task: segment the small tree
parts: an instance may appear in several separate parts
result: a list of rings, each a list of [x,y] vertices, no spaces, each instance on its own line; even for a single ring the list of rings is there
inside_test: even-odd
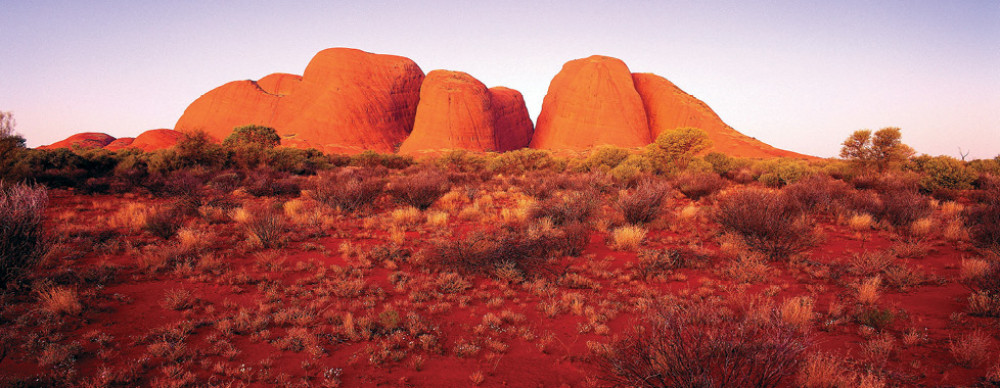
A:
[[[230,147],[237,147],[249,145],[255,145],[264,148],[273,148],[280,144],[280,137],[274,128],[258,125],[247,125],[234,128],[233,132],[223,141],[223,146]]]
[[[875,167],[882,172],[909,159],[914,153],[912,148],[902,143],[900,129],[896,127],[886,127],[872,134],[872,130],[866,129],[856,131],[843,142],[840,156],[854,162],[863,168]]]
[[[247,125],[235,128],[231,134],[224,140],[223,147],[232,151],[233,161],[242,168],[248,169],[253,168],[263,163],[268,152],[280,144],[280,137],[274,128],[257,125]]]
[[[646,153],[660,172],[673,172],[686,167],[688,163],[695,155],[711,146],[712,142],[704,130],[691,127],[685,127],[662,132],[653,143],[647,146]]]
[[[25,143],[25,139],[14,132],[14,128],[16,124],[12,112],[8,112],[0,111],[0,180],[16,180],[20,178],[16,172],[15,166],[20,159],[23,152],[26,148]]]

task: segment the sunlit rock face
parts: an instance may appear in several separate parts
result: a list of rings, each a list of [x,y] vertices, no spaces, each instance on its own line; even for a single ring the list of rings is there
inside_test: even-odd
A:
[[[532,125],[520,93],[511,89],[500,87],[490,89],[469,74],[455,71],[436,70],[429,73],[423,82],[413,130],[400,148],[400,153],[411,153],[452,149],[464,149],[478,151],[506,151],[524,147],[530,139]]]
[[[237,126],[253,124],[274,127],[287,145],[316,148],[326,152],[357,153],[366,150],[392,152],[407,136],[412,128],[424,73],[412,60],[398,56],[374,54],[347,48],[332,48],[320,52],[311,60],[302,77],[286,74],[272,74],[258,81],[234,81],[208,92],[190,105],[174,127],[180,131],[203,130],[216,139],[224,139]]]
[[[722,152],[732,156],[762,158],[781,156],[799,157],[803,155],[775,148],[760,141],[738,132],[728,125],[705,103],[682,90],[665,78],[650,73],[634,73],[632,77],[636,88],[644,104],[652,137],[654,139],[662,132],[684,127],[695,127],[704,130],[712,141],[712,147],[706,152]]]
[[[633,84],[631,74],[625,63],[618,59],[604,56],[593,56],[567,62],[551,82],[538,119],[531,144],[532,148],[584,150],[600,145],[612,145],[626,147],[638,147],[651,143],[651,138],[643,103]]]
[[[115,138],[109,135],[103,133],[89,132],[75,134],[65,139],[49,145],[37,147],[40,149],[46,149],[69,148],[77,147],[86,149],[89,148],[101,148],[113,142]]]

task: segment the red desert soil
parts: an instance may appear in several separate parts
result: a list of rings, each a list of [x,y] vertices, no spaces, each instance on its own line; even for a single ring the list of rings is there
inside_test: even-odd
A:
[[[885,228],[856,231],[830,217],[816,217],[821,240],[797,262],[768,262],[763,280],[739,283],[726,273],[730,264],[718,242],[717,226],[707,215],[715,201],[710,196],[694,202],[677,193],[659,219],[652,222],[641,249],[686,249],[709,258],[707,267],[679,269],[647,280],[637,274],[637,251],[609,249],[607,230],[593,231],[582,255],[551,261],[534,281],[514,282],[481,275],[462,275],[429,269],[422,252],[436,240],[452,240],[506,221],[503,209],[517,209],[525,196],[515,187],[497,184],[471,195],[458,187],[410,222],[391,214],[401,207],[383,197],[372,210],[356,215],[325,210],[309,197],[254,198],[242,193],[204,201],[198,215],[184,216],[185,228],[169,241],[121,224],[131,209],[170,205],[173,200],[128,194],[89,196],[53,191],[46,228],[56,237],[61,259],[42,262],[42,273],[57,284],[78,280],[83,313],[54,318],[35,311],[33,294],[11,302],[5,316],[23,315],[20,330],[36,330],[41,337],[14,349],[0,364],[7,378],[28,377],[59,370],[58,365],[40,366],[35,357],[53,344],[76,344],[74,373],[88,378],[111,373],[136,377],[129,384],[146,385],[173,382],[222,383],[235,380],[258,386],[342,381],[344,386],[467,386],[481,373],[483,386],[588,386],[601,383],[587,343],[605,343],[640,323],[650,302],[668,296],[697,299],[715,296],[728,300],[763,301],[777,305],[797,295],[814,298],[816,317],[806,329],[815,349],[831,353],[861,372],[868,363],[862,345],[879,335],[833,310],[854,308],[854,284],[865,276],[851,273],[856,255],[879,252],[893,254],[892,264],[918,273],[917,280],[903,287],[883,286],[876,306],[892,310],[896,318],[882,331],[894,337],[896,346],[884,365],[892,381],[915,386],[962,386],[974,384],[992,364],[970,369],[956,365],[949,353],[949,341],[971,328],[996,324],[963,313],[969,291],[958,282],[960,259],[975,255],[966,244],[948,241],[935,232],[913,241]],[[254,248],[247,240],[245,216],[234,209],[252,209],[284,202],[282,247],[270,249]],[[605,200],[598,217],[616,223],[615,209]],[[432,224],[431,214],[448,214],[445,224]],[[183,303],[171,305],[167,296],[181,292]]]

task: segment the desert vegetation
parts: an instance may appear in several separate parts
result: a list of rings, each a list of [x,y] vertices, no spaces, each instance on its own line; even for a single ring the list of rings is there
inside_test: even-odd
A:
[[[755,160],[703,153],[707,139],[697,129],[667,132],[645,149],[600,148],[575,155],[527,149],[500,153],[452,152],[416,158],[389,154],[326,155],[317,151],[282,148],[267,127],[243,127],[219,145],[203,134],[191,133],[176,148],[158,151],[28,150],[12,131],[2,132],[0,202],[0,384],[11,386],[279,386],[466,385],[780,387],[992,386],[1000,383],[997,319],[1000,315],[1000,158],[966,162],[944,157],[914,156],[899,140],[898,129],[854,133],[845,143],[844,160]]]

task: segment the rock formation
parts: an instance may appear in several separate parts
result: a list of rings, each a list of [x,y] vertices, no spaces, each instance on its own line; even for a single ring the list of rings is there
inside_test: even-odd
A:
[[[507,151],[523,147],[528,144],[532,130],[529,115],[519,92],[506,88],[487,89],[485,85],[467,73],[454,71],[436,70],[428,74],[422,83],[413,131],[400,147],[400,153],[405,153],[449,149],[465,149],[477,151]]]
[[[183,138],[183,133],[169,129],[152,129],[144,132],[137,136],[128,147],[141,149],[146,152],[173,147]]]
[[[109,144],[115,140],[115,138],[109,135],[103,133],[89,132],[75,134],[65,139],[49,145],[38,147],[40,149],[72,148],[75,146],[82,148],[101,148]]]
[[[118,138],[113,141],[107,145],[103,147],[106,150],[113,151],[117,151],[128,148],[133,142],[136,138],[128,137],[121,137],[123,138]]]
[[[631,74],[625,63],[618,59],[604,56],[592,56],[567,62],[551,82],[541,110],[531,144],[532,148],[581,150],[604,144],[625,147],[638,147],[651,143],[651,138],[642,101],[633,84]]]
[[[705,131],[714,144],[707,152],[721,152],[732,156],[762,158],[782,156],[801,157],[802,155],[772,147],[760,141],[742,134],[726,124],[708,105],[680,89],[667,79],[654,74],[644,73],[636,73],[632,75],[635,87],[642,99],[646,111],[652,140],[664,131],[685,127],[696,127]]]
[[[404,140],[412,128],[419,96],[420,85],[424,77],[422,70],[410,59],[398,56],[374,54],[348,48],[334,48],[321,51],[311,60],[302,77],[286,74],[272,74],[258,81],[239,81],[228,83],[205,94],[190,105],[174,127],[178,131],[203,130],[219,140],[224,139],[236,126],[255,124],[273,127],[290,145],[315,147],[326,152],[355,153],[367,150],[390,152]]]

